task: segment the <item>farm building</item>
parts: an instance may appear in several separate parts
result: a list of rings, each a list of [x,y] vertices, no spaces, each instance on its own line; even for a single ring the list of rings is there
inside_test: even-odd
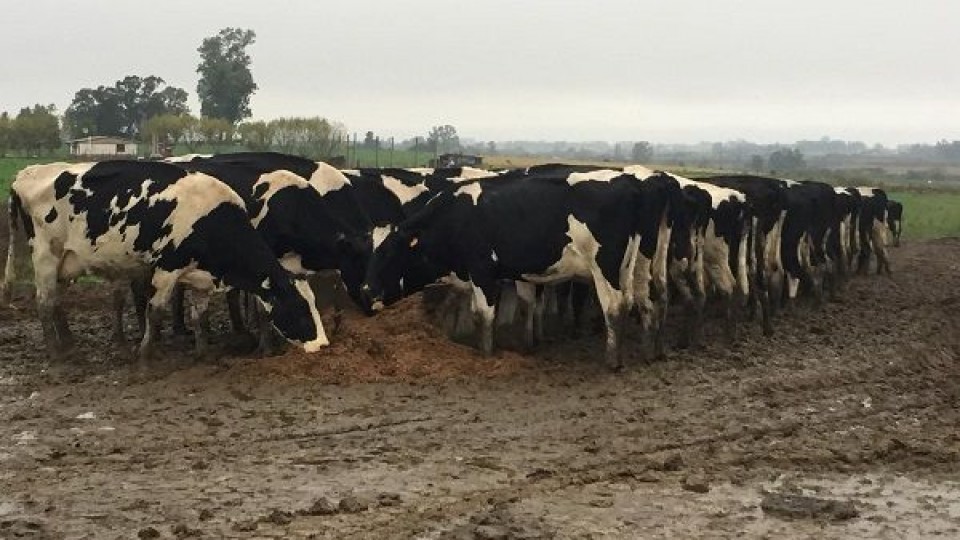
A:
[[[121,157],[137,156],[137,143],[131,140],[108,136],[89,136],[82,138],[76,139],[69,141],[70,145],[70,152],[72,156]]]

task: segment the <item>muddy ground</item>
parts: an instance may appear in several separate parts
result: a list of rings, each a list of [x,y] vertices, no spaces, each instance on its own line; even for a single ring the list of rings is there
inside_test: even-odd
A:
[[[50,363],[45,356],[29,298],[20,294],[14,308],[0,307],[0,537],[65,538],[803,538],[958,538],[960,529],[960,239],[908,244],[893,251],[894,277],[857,277],[840,299],[818,311],[802,307],[779,319],[777,336],[765,338],[749,326],[737,346],[727,346],[712,327],[704,350],[673,353],[667,361],[631,365],[624,374],[611,374],[602,367],[600,336],[551,343],[532,357],[506,351],[489,360],[444,339],[424,321],[415,298],[372,320],[350,318],[330,349],[312,356],[294,353],[263,360],[239,357],[194,363],[185,344],[167,340],[168,359],[141,371],[110,343],[108,290],[95,284],[77,285],[67,294],[81,353],[71,362]]]

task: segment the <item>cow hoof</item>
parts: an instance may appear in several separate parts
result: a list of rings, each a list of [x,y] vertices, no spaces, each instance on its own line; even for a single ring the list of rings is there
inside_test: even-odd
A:
[[[214,362],[219,358],[215,351],[211,348],[206,348],[202,350],[196,350],[193,355],[195,363],[202,363],[204,364]]]
[[[228,339],[227,344],[229,351],[239,354],[246,354],[255,351],[259,345],[256,337],[248,333],[244,332],[245,333],[235,333]]]
[[[617,374],[625,372],[625,365],[621,362],[616,364],[612,364],[608,363],[607,366],[608,370],[612,373],[617,373]]]

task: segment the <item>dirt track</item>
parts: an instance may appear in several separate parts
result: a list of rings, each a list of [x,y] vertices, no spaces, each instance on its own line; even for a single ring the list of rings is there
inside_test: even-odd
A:
[[[196,365],[173,352],[172,360],[141,374],[110,346],[106,290],[89,285],[70,292],[72,315],[83,353],[74,363],[50,364],[44,357],[32,308],[21,298],[18,309],[0,308],[0,537],[109,538],[153,537],[320,538],[849,538],[960,537],[960,240],[908,244],[893,252],[894,278],[856,278],[840,300],[816,311],[802,307],[779,320],[777,336],[768,340],[750,327],[732,349],[711,331],[705,351],[674,353],[669,361],[632,366],[619,376],[602,369],[600,337],[550,345],[531,359],[510,352],[488,361],[442,339],[419,319],[415,303],[407,303],[374,320],[352,320],[331,349],[312,357],[294,354],[262,361],[242,359]],[[762,497],[764,491],[852,502],[855,510],[839,513],[812,505],[791,517]]]

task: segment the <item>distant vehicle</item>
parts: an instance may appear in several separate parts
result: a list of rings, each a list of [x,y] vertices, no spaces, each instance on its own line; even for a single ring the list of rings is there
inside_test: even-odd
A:
[[[482,156],[462,154],[461,152],[454,154],[443,154],[430,161],[430,167],[438,168],[439,167],[456,167],[460,166],[481,167],[483,159]]]

